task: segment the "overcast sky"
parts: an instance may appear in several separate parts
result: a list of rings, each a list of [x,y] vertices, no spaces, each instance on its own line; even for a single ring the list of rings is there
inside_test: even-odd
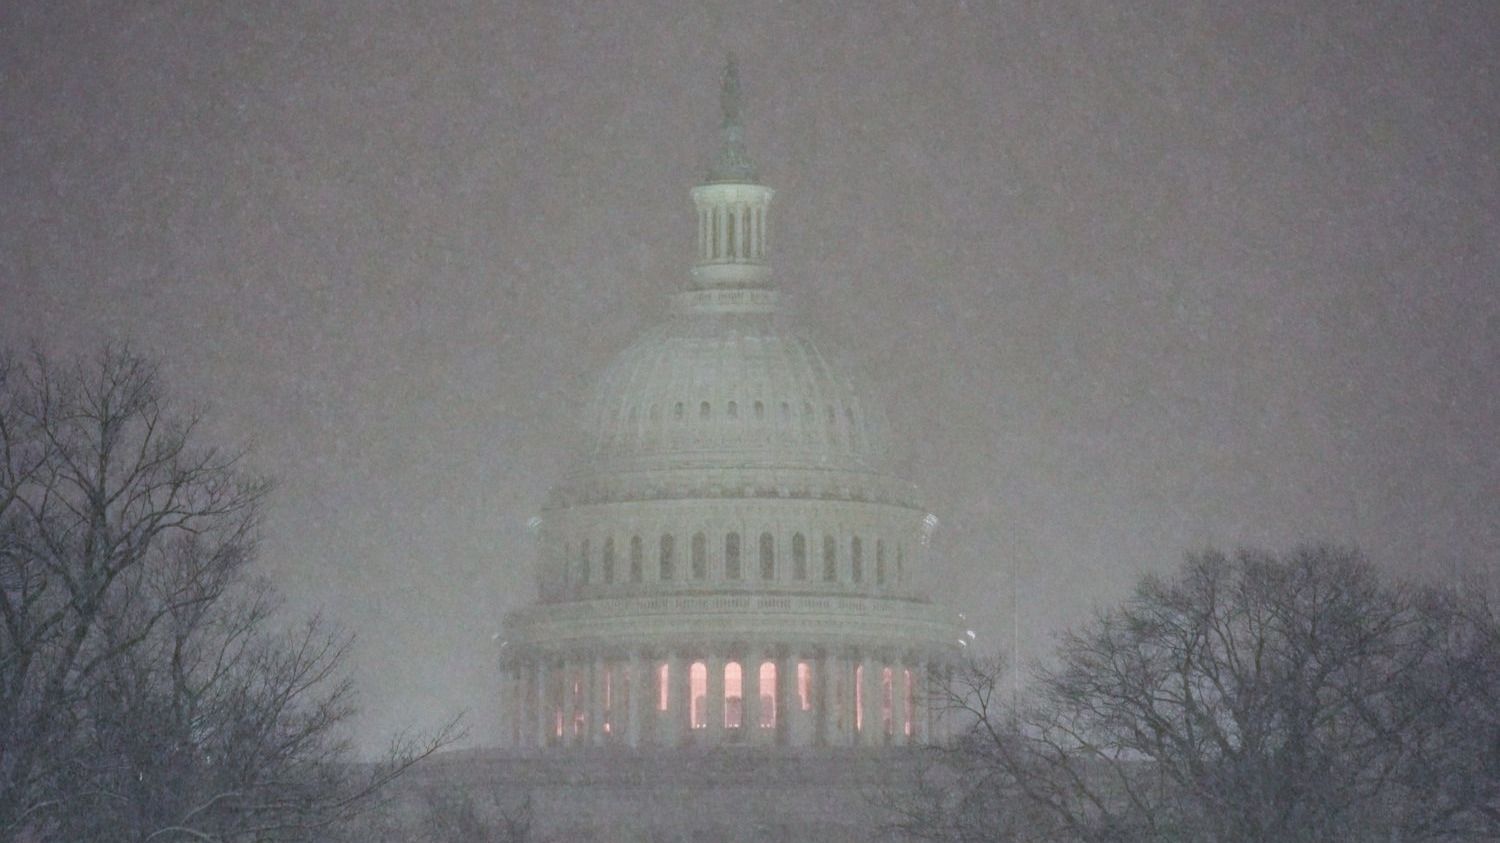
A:
[[[1012,565],[1022,588],[1020,624],[1028,653],[1191,549],[1326,540],[1357,544],[1388,570],[1440,577],[1500,569],[1500,10],[1497,2],[947,3],[10,2],[0,5],[0,344],[71,352],[116,337],[162,357],[179,398],[212,406],[211,438],[254,442],[256,468],[278,477],[263,562],[300,611],[320,607],[359,634],[366,739],[466,708],[479,743],[496,736],[494,641],[502,613],[534,596],[527,525],[568,460],[568,435],[593,374],[661,313],[665,296],[685,284],[695,227],[688,190],[702,176],[716,144],[718,73],[727,49],[740,56],[749,151],[773,188],[774,270],[801,323],[878,385],[900,445],[900,465],[942,521],[930,592],[969,615],[985,644],[1006,635]]]

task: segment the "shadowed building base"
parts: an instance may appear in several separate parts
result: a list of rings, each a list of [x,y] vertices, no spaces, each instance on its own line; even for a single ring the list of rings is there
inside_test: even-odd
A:
[[[677,841],[831,843],[895,840],[883,827],[893,819],[889,807],[910,792],[922,750],[844,749],[799,753],[742,748],[622,752],[597,749],[528,755],[492,750],[444,754],[400,780],[401,803],[418,812],[430,793],[484,795],[513,810],[523,804],[529,806],[532,822],[531,840],[602,841]]]

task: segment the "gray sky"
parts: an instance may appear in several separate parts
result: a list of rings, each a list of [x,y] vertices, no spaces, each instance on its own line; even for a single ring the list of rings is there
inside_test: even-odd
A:
[[[807,326],[881,387],[909,474],[943,522],[929,587],[993,641],[1006,632],[1008,565],[1020,564],[1028,648],[1195,548],[1327,539],[1356,544],[1393,572],[1484,572],[1500,564],[1500,3],[851,3],[92,3],[67,1],[0,6],[0,343],[69,352],[114,336],[163,357],[181,398],[212,404],[214,438],[255,441],[257,467],[279,478],[263,561],[299,608],[320,607],[359,633],[367,738],[468,708],[477,741],[495,735],[493,636],[503,612],[533,596],[526,525],[567,460],[567,436],[592,374],[659,314],[665,295],[685,283],[694,228],[689,196],[716,144],[717,74],[727,48],[740,55],[749,148],[773,188],[777,277]]]

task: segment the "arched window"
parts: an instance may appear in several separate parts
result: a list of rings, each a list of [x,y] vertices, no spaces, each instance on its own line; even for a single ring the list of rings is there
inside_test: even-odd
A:
[[[742,692],[743,682],[742,669],[740,663],[732,661],[726,664],[724,670],[724,719],[723,724],[725,729],[739,729],[743,723],[743,705]]]
[[[691,548],[692,558],[692,576],[696,581],[706,578],[707,565],[706,548],[706,535],[700,532],[693,535]]]
[[[604,584],[610,584],[614,582],[615,545],[613,537],[608,537],[605,542],[602,557],[602,576]]]
[[[807,580],[807,561],[806,544],[804,536],[799,532],[794,535],[792,544],[793,566],[793,579],[800,581]]]
[[[584,539],[581,545],[579,560],[579,585],[588,585],[591,579],[590,560],[590,543],[588,539]]]
[[[764,403],[760,401],[756,401],[754,404],[754,413],[756,420],[763,420],[765,415],[765,408]]]
[[[663,581],[671,581],[675,573],[675,537],[670,533],[661,535],[659,550],[659,579]]]
[[[799,661],[797,665],[797,690],[799,706],[802,711],[811,711],[813,699],[812,688],[812,667],[810,663],[805,661]]]
[[[862,542],[859,537],[854,537],[851,541],[851,577],[854,583],[861,583],[863,578],[863,565]]]
[[[738,419],[738,410],[736,401],[731,400],[727,404],[727,414],[730,419]]]
[[[758,694],[759,698],[759,727],[765,729],[775,728],[777,715],[776,703],[777,697],[777,676],[775,663],[771,661],[763,661],[759,668]]]
[[[726,222],[726,237],[727,241],[726,252],[726,256],[733,257],[736,255],[736,239],[737,219],[738,215],[734,213],[732,209],[726,209],[728,212]]]
[[[773,580],[775,575],[774,552],[774,538],[770,532],[762,532],[759,541],[759,551],[761,576],[763,580]]]
[[[705,401],[700,404],[700,419],[709,419],[711,412],[711,406],[709,402]]]
[[[736,532],[731,532],[726,535],[725,544],[725,577],[729,580],[741,580],[740,535]]]
[[[823,550],[823,581],[828,582],[837,582],[836,539],[830,535],[825,535]]]
[[[675,402],[673,413],[675,419],[680,420],[684,418],[685,409],[683,402]]]
[[[689,671],[690,689],[690,721],[692,729],[705,729],[707,725],[706,709],[707,695],[707,668],[703,662],[699,661],[692,664]]]
[[[884,585],[886,580],[886,570],[885,547],[883,540],[877,539],[876,548],[876,581],[877,585]]]
[[[643,547],[641,538],[637,535],[631,537],[630,548],[630,581],[636,583],[641,582],[643,575]]]

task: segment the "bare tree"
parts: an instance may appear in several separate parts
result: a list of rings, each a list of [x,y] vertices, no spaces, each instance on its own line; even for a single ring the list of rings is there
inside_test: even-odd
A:
[[[973,726],[949,752],[948,768],[961,771],[964,805],[977,806],[946,839],[1035,839],[1022,836],[964,837],[966,830],[1003,828],[997,805],[1013,813],[1040,810],[1052,825],[1041,838],[1092,841],[1327,841],[1492,839],[1496,833],[1500,775],[1500,632],[1481,590],[1465,592],[1385,584],[1355,551],[1309,546],[1280,559],[1259,552],[1193,555],[1175,578],[1146,577],[1129,601],[1063,638],[1053,667],[1040,671],[1030,699],[1017,710],[997,704],[998,674],[993,666],[976,665],[946,690],[950,703],[968,712]]]
[[[41,355],[0,357],[0,762],[0,834],[29,839],[172,841],[304,840],[349,816],[383,783],[453,735],[450,728],[427,742],[399,741],[384,764],[351,766],[342,731],[354,710],[346,670],[350,639],[315,617],[292,632],[275,628],[276,597],[251,571],[268,483],[243,469],[243,454],[197,443],[198,417],[175,413],[163,393],[155,364],[127,350],[113,347],[68,365],[56,365]]]

